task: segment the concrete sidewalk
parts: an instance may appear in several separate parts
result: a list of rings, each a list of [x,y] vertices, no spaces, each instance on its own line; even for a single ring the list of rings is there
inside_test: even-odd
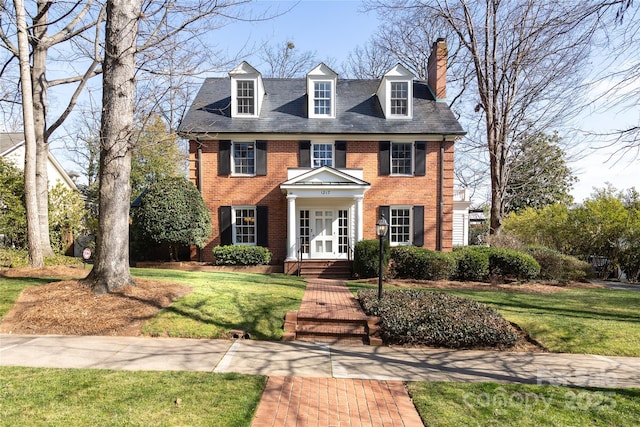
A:
[[[228,372],[279,377],[290,377],[414,381],[442,381],[557,384],[564,385],[625,388],[640,387],[640,358],[574,354],[532,353],[414,348],[328,345],[300,342],[274,342],[243,340],[238,341],[133,337],[59,336],[2,335],[0,337],[0,366],[11,366],[129,370],[158,370]]]

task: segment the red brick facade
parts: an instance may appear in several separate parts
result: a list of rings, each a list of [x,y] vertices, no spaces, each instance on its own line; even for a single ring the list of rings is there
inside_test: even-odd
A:
[[[372,185],[364,194],[363,238],[375,239],[375,223],[378,218],[378,207],[382,205],[424,205],[424,247],[430,249],[441,249],[448,252],[452,248],[454,143],[433,141],[426,143],[426,175],[401,177],[395,176],[380,176],[378,172],[379,158],[378,147],[379,141],[347,141],[346,167],[363,170],[363,179]],[[219,206],[263,205],[268,207],[268,247],[272,253],[272,264],[281,264],[287,255],[287,200],[279,186],[288,179],[288,168],[298,168],[298,141],[267,140],[267,176],[239,177],[218,175],[218,158],[219,142],[215,140],[202,140],[201,145],[201,158],[198,162],[198,142],[190,141],[190,178],[201,191],[211,213],[212,225],[212,238],[202,250],[203,261],[212,261],[212,249],[220,243],[218,211]],[[444,202],[441,228],[439,222],[440,159],[441,145],[443,149],[443,196]],[[442,230],[442,247],[439,248],[438,229]],[[203,178],[201,183],[197,182],[199,174]],[[198,163],[202,169],[198,174]]]

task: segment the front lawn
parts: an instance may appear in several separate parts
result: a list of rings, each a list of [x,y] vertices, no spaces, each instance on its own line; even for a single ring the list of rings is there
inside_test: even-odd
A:
[[[142,327],[142,331],[145,335],[196,338],[226,338],[229,330],[239,330],[248,331],[254,339],[279,340],[283,332],[283,320],[286,312],[299,309],[306,285],[300,277],[277,274],[269,275],[248,273],[197,272],[145,269],[132,269],[132,274],[136,277],[186,284],[194,289],[192,293],[175,301],[171,306],[162,310]]]
[[[565,291],[549,294],[534,294],[528,293],[462,290],[448,291],[457,295],[468,297],[495,307],[508,320],[517,324],[539,342],[553,352],[580,353],[640,357],[640,292],[604,289],[570,289]]]
[[[0,367],[0,426],[167,426],[171,425],[194,426],[216,426],[225,427],[250,425],[266,382],[266,377],[231,374],[217,374],[201,372],[135,372],[123,371]]]
[[[558,386],[484,383],[416,382],[408,384],[408,390],[417,409],[426,425],[442,427],[467,426],[640,426],[640,389],[605,389],[564,387]]]
[[[514,291],[507,291],[464,289],[430,289],[439,292],[445,292],[460,296],[467,297],[494,307],[509,321],[515,323],[552,352],[580,353],[640,357],[640,292],[592,288],[572,288],[553,293],[533,293],[517,292],[517,285],[514,285]],[[367,283],[351,282],[347,284],[354,293],[359,289],[370,288],[375,286]],[[384,289],[403,289],[389,285],[384,285]],[[419,287],[428,289],[430,284],[424,283]]]

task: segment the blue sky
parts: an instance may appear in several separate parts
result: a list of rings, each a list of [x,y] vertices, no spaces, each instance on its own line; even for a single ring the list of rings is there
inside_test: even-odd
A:
[[[266,21],[235,22],[213,32],[211,38],[217,49],[224,50],[228,56],[233,56],[243,49],[247,50],[266,42],[273,45],[293,40],[298,52],[315,51],[318,61],[334,60],[330,65],[340,74],[342,64],[352,50],[365,44],[377,30],[379,23],[375,14],[362,12],[362,1],[349,0],[336,1],[328,0],[323,1],[259,0],[247,7],[255,14],[276,15],[281,12],[281,16]],[[608,160],[612,150],[593,150],[586,146],[576,148],[584,154],[584,158],[569,165],[574,169],[579,179],[572,192],[578,202],[589,196],[592,192],[593,187],[604,187],[606,182],[610,182],[620,190],[635,186],[640,190],[640,175],[637,171],[640,159],[621,158],[617,163]],[[621,128],[630,121],[639,119],[638,105],[616,110],[584,114],[577,122],[579,126]],[[261,71],[261,62],[256,55],[245,58],[250,63]],[[55,149],[54,154],[63,161],[61,153]],[[222,70],[225,76],[229,70]],[[69,170],[74,167],[65,165]]]

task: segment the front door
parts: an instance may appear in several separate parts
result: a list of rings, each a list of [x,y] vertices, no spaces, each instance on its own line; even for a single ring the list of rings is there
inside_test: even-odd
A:
[[[348,244],[348,231],[347,210],[338,210],[317,208],[317,209],[299,211],[299,232],[302,257],[306,259],[327,259],[344,258],[347,256]]]

